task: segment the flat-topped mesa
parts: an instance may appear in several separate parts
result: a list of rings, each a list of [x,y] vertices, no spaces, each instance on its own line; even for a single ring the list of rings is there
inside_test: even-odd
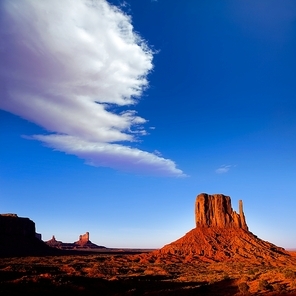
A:
[[[222,194],[218,194],[210,195],[204,193],[197,195],[195,206],[195,215],[196,227],[200,227],[204,226],[209,227],[213,226],[217,227],[226,228],[226,227],[241,228],[245,230],[248,230],[243,210],[243,204],[241,199],[239,202],[239,214],[232,209],[230,197]]]
[[[23,256],[38,254],[50,251],[45,243],[41,240],[42,238],[41,234],[36,233],[36,228],[34,222],[28,218],[20,217],[16,214],[9,213],[7,214],[0,214],[0,256],[14,256],[25,255]]]

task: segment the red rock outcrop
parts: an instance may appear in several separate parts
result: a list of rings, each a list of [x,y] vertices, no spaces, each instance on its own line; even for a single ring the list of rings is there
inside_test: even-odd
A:
[[[79,236],[79,240],[73,244],[75,245],[74,248],[79,249],[79,248],[88,249],[104,248],[106,247],[95,245],[97,244],[92,243],[89,239],[89,232],[87,232],[84,234]]]
[[[215,261],[242,261],[246,260],[264,264],[283,264],[291,258],[290,254],[280,247],[259,238],[249,231],[246,222],[244,214],[242,201],[239,201],[239,214],[232,210],[230,197],[221,194],[209,195],[204,193],[197,196],[195,207],[195,211],[196,227],[190,231],[181,238],[152,253],[145,255],[143,260],[170,261],[185,261],[189,262],[200,261],[208,262]]]
[[[79,236],[79,241],[75,242],[77,244],[81,246],[82,246],[90,242],[89,237],[89,232],[87,232],[84,234]]]
[[[79,240],[73,243],[64,243],[60,241],[57,241],[54,235],[53,236],[51,240],[46,241],[46,244],[52,247],[65,250],[85,249],[103,249],[107,248],[103,246],[99,246],[93,243],[89,240],[89,232],[87,232],[84,234],[79,236]]]
[[[239,214],[232,209],[230,197],[220,194],[210,195],[203,193],[197,196],[195,204],[195,215],[196,227],[201,227],[206,226],[210,227],[215,226],[225,228],[232,227],[236,228],[240,228],[248,230],[243,211],[243,204],[241,200],[239,202]]]
[[[282,248],[259,238],[252,233],[239,228],[222,228],[214,226],[215,227],[198,227],[190,231],[183,237],[165,246],[157,252],[160,255],[170,255],[177,256],[181,259],[186,259],[186,261],[197,260],[208,262],[213,261],[238,261],[251,260],[257,263],[264,262],[274,262],[276,261],[285,262],[290,255]]]
[[[61,241],[57,241],[54,235],[51,237],[53,238],[47,241],[46,240],[46,244],[52,247],[58,247],[62,245],[62,242]]]

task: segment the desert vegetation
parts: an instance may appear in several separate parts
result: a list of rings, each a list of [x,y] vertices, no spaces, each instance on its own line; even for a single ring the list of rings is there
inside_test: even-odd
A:
[[[116,254],[90,253],[85,254],[33,257],[17,257],[0,259],[0,295],[50,295],[54,292],[67,293],[74,295],[108,295],[112,296],[119,295],[243,295],[296,295],[296,283],[295,279],[296,265],[281,266],[258,264],[254,262],[247,263],[223,262],[206,263],[202,262],[184,262],[154,261],[146,254]]]

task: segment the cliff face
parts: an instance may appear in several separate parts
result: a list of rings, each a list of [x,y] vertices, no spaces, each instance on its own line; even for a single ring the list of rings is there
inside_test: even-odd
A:
[[[0,214],[0,255],[9,255],[32,254],[41,251],[46,250],[47,246],[41,240],[41,235],[36,233],[35,228],[35,223],[28,218],[19,217],[15,214]]]
[[[76,249],[77,248],[82,248],[91,249],[102,248],[106,248],[102,246],[99,246],[91,242],[89,238],[90,238],[89,233],[90,232],[86,232],[86,233],[79,236],[79,240],[78,241],[74,243]]]
[[[219,194],[210,195],[203,193],[197,196],[195,204],[195,217],[196,227],[212,227],[210,226],[225,228],[232,227],[236,228],[240,228],[248,230],[243,211],[243,205],[241,199],[239,202],[239,214],[232,209],[230,196]]]
[[[79,241],[75,242],[77,244],[81,246],[82,246],[90,242],[89,237],[89,232],[87,232],[84,234],[79,236]]]
[[[35,223],[28,218],[23,218],[19,217],[15,214],[4,214],[0,215],[0,236],[3,240],[7,241],[22,240],[27,240],[34,239],[35,237]]]

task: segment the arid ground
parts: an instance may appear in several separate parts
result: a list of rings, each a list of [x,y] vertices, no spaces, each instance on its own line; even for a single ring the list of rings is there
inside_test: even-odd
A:
[[[278,265],[271,262],[262,263],[252,262],[245,263],[225,262],[184,262],[171,259],[151,260],[149,253],[139,253],[133,254],[129,252],[115,253],[83,252],[64,252],[64,254],[38,257],[9,257],[0,259],[0,295],[54,295],[51,293],[68,293],[66,295],[159,295],[287,295],[296,295],[296,253],[292,252],[292,261]]]

